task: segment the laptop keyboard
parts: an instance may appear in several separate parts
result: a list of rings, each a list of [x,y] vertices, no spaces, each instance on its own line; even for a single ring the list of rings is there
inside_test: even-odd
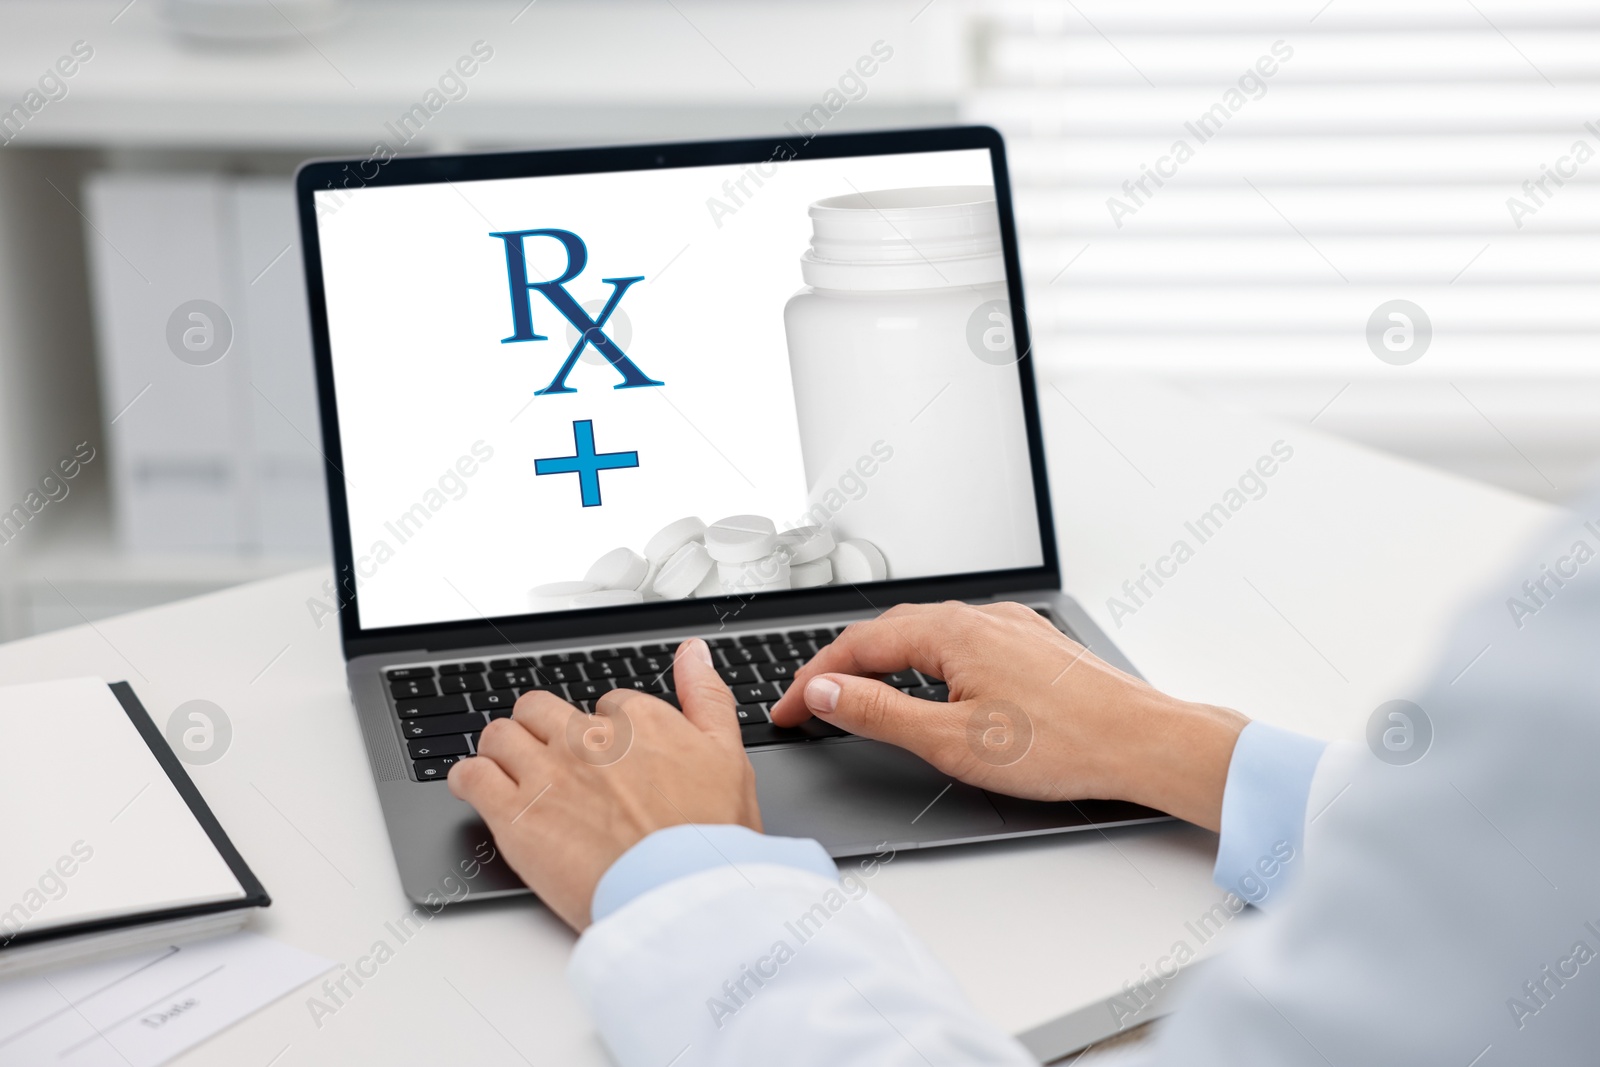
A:
[[[386,670],[383,677],[417,781],[443,780],[454,762],[475,753],[479,735],[489,720],[510,716],[515,701],[522,693],[545,689],[590,714],[603,693],[621,687],[652,694],[680,709],[673,681],[674,644],[657,643],[398,667]],[[781,728],[771,723],[768,710],[787,689],[798,669],[842,630],[841,626],[706,638],[716,667],[734,694],[745,748],[846,736],[844,731],[814,718],[797,728]],[[908,670],[884,677],[885,682],[922,699],[945,701],[948,689],[939,681]]]

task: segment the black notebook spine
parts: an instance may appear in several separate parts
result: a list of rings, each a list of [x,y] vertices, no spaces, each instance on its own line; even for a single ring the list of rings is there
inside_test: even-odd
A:
[[[179,920],[248,908],[270,906],[270,896],[239,853],[128,683],[120,680],[109,687],[159,764],[243,889],[244,897],[225,901],[172,908],[65,925],[38,931],[22,931],[0,942],[0,954],[7,949],[113,930]]]

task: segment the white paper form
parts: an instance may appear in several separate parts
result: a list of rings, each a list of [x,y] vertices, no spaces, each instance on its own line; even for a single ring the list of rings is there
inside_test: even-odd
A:
[[[272,1002],[334,966],[332,961],[246,931],[212,939],[0,982],[0,1067],[36,1067],[44,1063],[66,1067],[155,1067]]]

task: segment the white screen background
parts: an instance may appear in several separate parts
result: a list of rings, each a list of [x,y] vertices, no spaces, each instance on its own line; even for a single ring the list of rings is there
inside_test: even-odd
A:
[[[682,515],[764,514],[784,524],[803,515],[807,503],[783,321],[783,306],[802,285],[798,262],[811,237],[807,205],[826,195],[910,186],[993,183],[987,150],[792,161],[758,188],[749,180],[734,213],[715,220],[707,199],[734,204],[724,186],[748,171],[740,165],[385,187],[318,195],[322,257],[354,557],[360,574],[361,625],[372,628],[527,613],[529,588],[579,578],[602,552],[624,544],[638,551],[658,527]],[[610,296],[602,278],[643,275],[618,304],[633,328],[627,354],[664,388],[613,389],[622,378],[608,365],[580,361],[566,380],[576,393],[537,397],[570,351],[569,325],[540,293],[530,294],[534,325],[549,341],[500,344],[513,330],[503,242],[489,233],[536,228],[570,229],[588,245],[588,265],[566,288],[582,304]],[[573,455],[573,420],[592,419],[598,452],[639,450],[640,467],[599,474],[605,506],[581,508],[576,474],[533,476],[535,459]],[[528,239],[530,278],[555,277],[566,257],[554,239]],[[431,513],[425,525],[402,542],[394,524],[419,502]],[[494,451],[468,478],[447,476],[475,447]],[[986,560],[953,560],[950,572],[989,569]]]

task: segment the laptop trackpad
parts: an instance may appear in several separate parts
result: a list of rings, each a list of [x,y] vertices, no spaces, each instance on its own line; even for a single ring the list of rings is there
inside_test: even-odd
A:
[[[1005,824],[981,790],[956,782],[907,751],[875,741],[817,743],[751,752],[765,831],[774,835],[816,838],[834,856],[862,855],[877,851],[884,843],[925,845],[1002,833]]]

